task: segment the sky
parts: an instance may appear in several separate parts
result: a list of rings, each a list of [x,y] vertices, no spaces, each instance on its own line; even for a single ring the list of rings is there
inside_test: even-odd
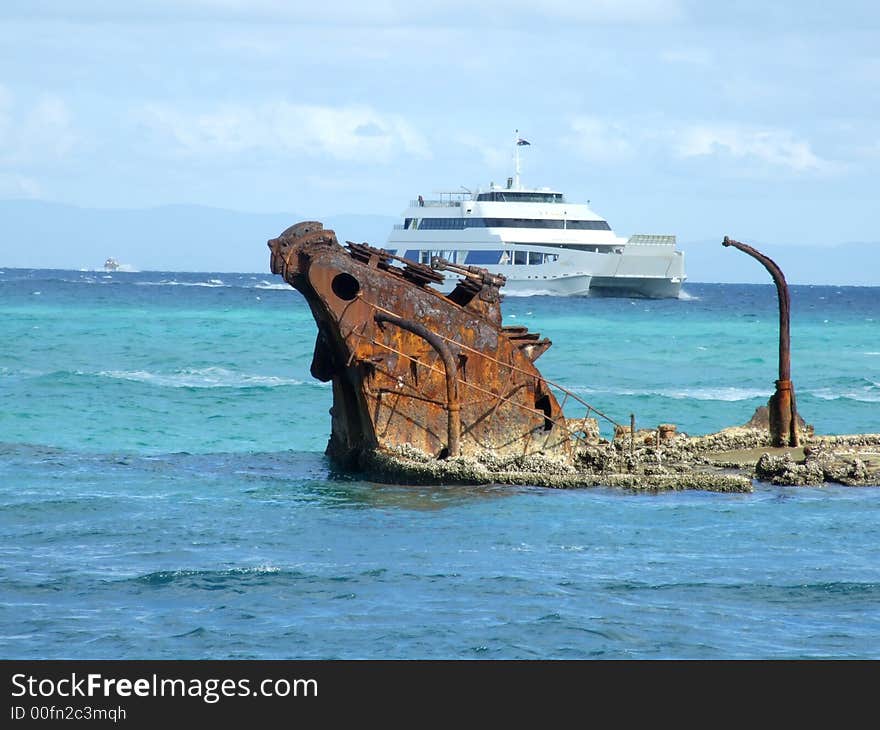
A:
[[[697,2],[693,0],[504,0],[282,2],[274,0],[4,0],[0,6],[0,200],[32,199],[92,208],[143,208],[180,203],[314,219],[341,214],[399,215],[410,199],[439,190],[474,189],[510,176],[515,129],[532,143],[523,150],[523,182],[561,190],[573,201],[587,200],[620,233],[674,233],[681,241],[720,241],[724,235],[755,243],[822,245],[880,241],[876,224],[880,169],[880,6],[873,2]]]

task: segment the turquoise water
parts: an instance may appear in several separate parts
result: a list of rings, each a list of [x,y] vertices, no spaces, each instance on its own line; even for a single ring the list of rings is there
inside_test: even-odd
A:
[[[873,488],[780,488],[757,485],[754,495],[679,494],[633,495],[602,488],[564,492],[531,488],[418,488],[375,485],[335,472],[322,454],[329,432],[330,388],[308,375],[316,328],[301,296],[272,276],[259,275],[4,270],[0,275],[0,642],[4,658],[546,658],[880,657],[880,490]],[[543,372],[623,423],[634,413],[641,427],[669,421],[691,434],[745,422],[770,394],[776,374],[776,301],[773,286],[692,285],[681,300],[506,298],[505,322],[524,324],[555,341],[539,362]],[[792,287],[793,376],[801,412],[821,433],[880,432],[880,288]]]

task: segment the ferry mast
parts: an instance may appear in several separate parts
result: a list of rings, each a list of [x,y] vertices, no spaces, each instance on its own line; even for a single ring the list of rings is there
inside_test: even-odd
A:
[[[517,190],[521,189],[521,181],[520,179],[521,169],[519,147],[530,145],[530,143],[519,135],[518,128],[515,132],[514,156],[515,162],[515,168],[514,185],[513,189]]]

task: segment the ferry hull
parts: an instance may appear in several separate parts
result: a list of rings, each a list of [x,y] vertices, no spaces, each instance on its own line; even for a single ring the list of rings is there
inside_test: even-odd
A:
[[[683,281],[679,280],[631,277],[593,277],[590,289],[590,295],[594,296],[660,298],[679,298]]]
[[[639,277],[607,277],[583,275],[574,275],[541,280],[508,278],[504,291],[505,296],[523,297],[528,296],[585,297],[629,297],[657,299],[664,298],[679,298],[683,281],[679,280]],[[445,283],[436,287],[444,293],[450,293],[458,281],[457,277],[447,275]]]
[[[544,280],[508,278],[503,292],[505,296],[515,296],[519,297],[532,296],[590,296],[591,277],[587,275],[578,275],[565,277],[555,277]],[[458,281],[458,277],[447,275],[444,283],[435,287],[444,293],[449,293],[454,289]]]

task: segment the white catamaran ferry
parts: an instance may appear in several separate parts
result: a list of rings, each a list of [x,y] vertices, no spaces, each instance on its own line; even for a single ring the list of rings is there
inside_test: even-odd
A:
[[[518,136],[515,148],[515,174],[503,187],[492,184],[486,191],[437,193],[438,198],[427,200],[420,196],[403,213],[403,224],[395,225],[385,247],[395,254],[428,265],[435,256],[460,265],[476,265],[508,278],[503,292],[513,295],[606,296],[678,297],[685,275],[683,253],[675,249],[675,235],[635,234],[628,239],[617,237],[606,221],[586,204],[569,203],[562,193],[546,188],[528,188],[521,185],[519,147],[530,144]],[[445,291],[453,289],[459,277],[446,271],[446,282],[438,288]]]

